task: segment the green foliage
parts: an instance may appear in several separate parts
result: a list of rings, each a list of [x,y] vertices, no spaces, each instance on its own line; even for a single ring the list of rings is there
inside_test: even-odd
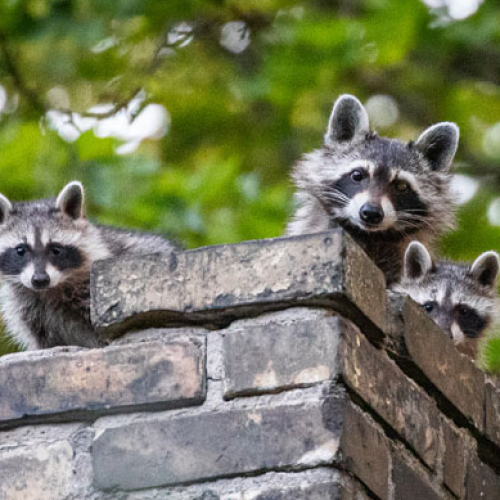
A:
[[[490,338],[485,342],[481,345],[479,361],[479,366],[483,369],[488,371],[494,374],[500,374],[500,336],[497,335]]]
[[[500,227],[491,225],[488,221],[487,214],[488,207],[495,196],[487,187],[483,187],[480,193],[459,211],[458,216],[459,225],[456,231],[445,236],[441,243],[441,251],[453,260],[473,261],[481,252],[490,249],[500,250]]]
[[[399,110],[399,119],[378,129],[383,134],[412,140],[431,123],[447,120],[458,122],[462,133],[457,170],[481,181],[480,193],[460,210],[459,230],[443,240],[442,253],[452,258],[470,260],[486,249],[500,249],[500,226],[491,226],[486,212],[500,191],[500,31],[500,6],[492,0],[486,0],[477,13],[462,21],[448,22],[418,1],[382,0],[340,0],[332,2],[285,0],[168,0],[10,0],[0,3],[0,81],[9,100],[0,115],[0,191],[15,200],[55,195],[68,180],[81,179],[87,187],[90,217],[104,223],[142,228],[167,234],[189,247],[281,235],[292,207],[291,165],[302,153],[320,145],[332,103],[341,92],[352,92],[364,100],[379,94],[392,96]],[[108,104],[112,107],[96,112],[110,115],[123,109],[142,89],[144,94],[128,112],[139,134],[148,128],[149,120],[139,121],[150,103],[161,104],[168,112],[162,131],[147,133],[133,153],[116,154],[131,137],[93,133],[92,123],[97,121],[93,105]],[[231,51],[220,41],[224,27],[230,21],[244,21],[251,43],[243,51]],[[59,109],[59,119],[69,121],[63,134],[45,112]],[[500,361],[500,354],[491,354],[490,368]],[[89,114],[82,118],[72,112]]]

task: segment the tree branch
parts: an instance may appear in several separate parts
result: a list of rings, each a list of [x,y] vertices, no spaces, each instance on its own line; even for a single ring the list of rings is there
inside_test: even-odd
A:
[[[170,25],[166,28],[152,56],[147,71],[148,76],[154,74],[161,65],[162,50],[169,48],[175,50],[182,46],[188,37],[212,38],[218,42],[219,28],[230,19],[242,19],[254,32],[268,27],[272,24],[272,18],[254,11],[245,12],[233,7],[228,16],[215,16],[208,19],[200,19],[186,22],[192,29],[186,32],[184,38],[181,34],[177,39],[169,41],[169,37],[174,26]],[[35,111],[42,115],[50,111],[55,111],[67,115],[72,123],[75,111],[65,108],[50,108],[46,102],[40,97],[40,93],[30,87],[26,82],[18,66],[11,50],[8,37],[4,31],[0,30],[0,52],[5,70],[10,76],[17,91],[22,95]],[[77,113],[80,117],[102,119],[111,117],[123,109],[126,109],[129,104],[141,91],[143,87],[135,87],[127,98],[119,101],[109,111],[99,112],[85,111]]]
[[[85,118],[89,118],[104,119],[113,116],[117,113],[123,109],[126,109],[130,102],[141,92],[142,88],[141,87],[137,87],[130,93],[129,97],[120,101],[107,111],[99,112],[90,112],[92,111],[78,112],[77,114]],[[76,112],[70,109],[64,108],[56,108],[52,110],[69,115],[74,115]]]

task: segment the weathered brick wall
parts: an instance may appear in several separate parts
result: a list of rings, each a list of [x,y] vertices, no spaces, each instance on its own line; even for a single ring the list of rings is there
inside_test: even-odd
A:
[[[348,236],[339,231],[296,238],[260,241],[185,252],[166,260],[160,256],[99,263],[93,275],[93,320],[105,336],[116,338],[111,346],[100,350],[62,348],[0,357],[0,500],[369,500],[500,500],[500,389],[459,352],[415,303],[401,297],[387,298],[382,275]]]

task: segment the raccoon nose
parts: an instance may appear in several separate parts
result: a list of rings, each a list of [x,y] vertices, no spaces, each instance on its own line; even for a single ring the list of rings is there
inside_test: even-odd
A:
[[[34,288],[41,289],[45,288],[49,285],[50,281],[50,277],[47,273],[43,272],[44,273],[35,273],[32,277],[31,281]]]
[[[383,221],[384,213],[380,206],[368,203],[365,203],[360,210],[360,216],[362,221],[368,224],[378,224]]]

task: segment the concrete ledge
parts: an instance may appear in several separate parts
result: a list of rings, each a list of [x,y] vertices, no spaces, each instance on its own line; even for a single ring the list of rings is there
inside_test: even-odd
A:
[[[18,424],[22,421],[72,420],[95,414],[127,411],[128,407],[135,410],[148,409],[162,409],[203,403],[206,394],[205,379],[205,338],[181,335],[167,342],[157,341],[88,350],[75,348],[57,348],[49,350],[15,354],[0,358],[0,426]]]
[[[224,326],[236,318],[261,314],[266,311],[301,305],[332,307],[362,327],[366,334],[380,340],[385,327],[386,301],[385,281],[382,273],[348,235],[339,230],[297,237],[244,242],[240,244],[209,247],[168,256],[156,255],[115,259],[99,262],[94,267],[91,280],[92,300],[92,321],[106,338],[118,336],[128,329],[191,323]]]

